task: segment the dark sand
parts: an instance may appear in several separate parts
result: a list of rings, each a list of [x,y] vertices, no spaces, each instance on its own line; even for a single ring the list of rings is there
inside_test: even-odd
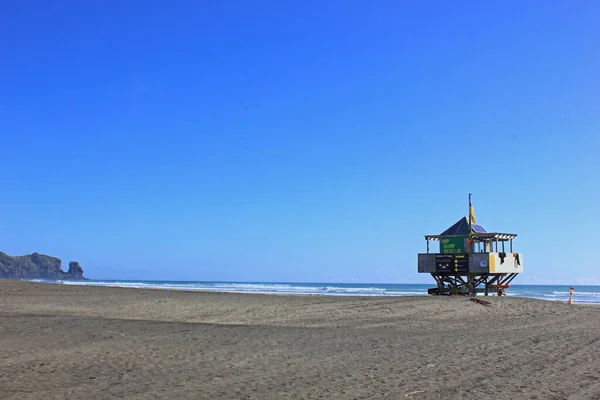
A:
[[[561,303],[515,298],[488,298],[492,305],[484,306],[459,297],[381,298],[255,295],[207,293],[54,285],[0,280],[0,399],[125,398],[260,399],[463,399],[600,399],[600,307],[570,306]]]

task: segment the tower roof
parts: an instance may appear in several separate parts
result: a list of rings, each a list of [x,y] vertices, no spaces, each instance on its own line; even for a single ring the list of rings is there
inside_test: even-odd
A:
[[[470,232],[469,231],[469,223],[467,218],[463,217],[453,225],[440,234],[439,236],[468,236]],[[475,233],[485,233],[487,232],[481,225],[471,224],[472,228]]]
[[[473,234],[470,235],[468,218],[464,217],[458,221],[439,235],[425,235],[426,240],[438,240],[442,237],[449,236],[470,236],[475,239],[486,240],[494,239],[499,240],[507,240],[515,238],[517,234],[501,233],[488,233],[483,226],[476,224],[472,224]]]

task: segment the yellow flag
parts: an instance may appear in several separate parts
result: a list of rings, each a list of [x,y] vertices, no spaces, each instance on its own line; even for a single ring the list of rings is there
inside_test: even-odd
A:
[[[472,224],[476,224],[476,219],[473,206],[472,207],[471,201],[469,205],[470,207],[470,216],[471,222]]]

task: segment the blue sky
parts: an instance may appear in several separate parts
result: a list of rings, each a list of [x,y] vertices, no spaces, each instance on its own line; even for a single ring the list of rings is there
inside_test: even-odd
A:
[[[531,1],[485,2],[367,1],[29,1],[3,2],[0,17],[0,123],[1,155],[0,250],[15,255],[36,251],[80,262],[90,278],[266,281],[429,282],[432,278],[416,273],[416,254],[425,250],[423,235],[441,232],[467,213],[467,194],[471,192],[478,220],[489,230],[519,233],[515,248],[524,253],[525,271],[518,283],[600,283],[600,262],[597,256],[600,194],[600,7],[597,2]]]

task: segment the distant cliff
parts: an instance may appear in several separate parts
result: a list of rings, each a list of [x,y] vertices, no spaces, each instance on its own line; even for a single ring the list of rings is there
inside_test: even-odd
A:
[[[64,272],[61,267],[61,260],[57,258],[37,253],[23,256],[12,257],[4,253],[0,252],[0,278],[17,279],[38,279],[61,280],[83,280],[87,279],[83,275],[83,270],[78,262],[70,261],[68,271]]]

